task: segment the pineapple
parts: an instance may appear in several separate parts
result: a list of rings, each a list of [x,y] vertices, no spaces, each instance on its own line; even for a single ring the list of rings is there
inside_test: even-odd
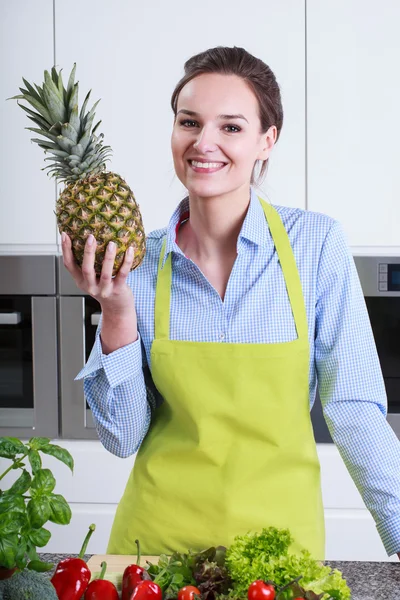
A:
[[[44,139],[32,138],[50,156],[44,160],[52,162],[42,170],[49,169],[48,174],[66,183],[57,200],[55,213],[60,233],[64,232],[70,236],[75,260],[81,267],[86,239],[92,233],[96,239],[95,272],[99,276],[108,241],[114,241],[118,247],[113,268],[113,277],[117,273],[123,261],[125,252],[130,245],[134,247],[134,258],[131,270],[137,268],[142,262],[145,252],[145,236],[140,209],[130,188],[120,175],[106,170],[105,166],[111,151],[110,146],[103,146],[103,134],[96,136],[95,132],[101,121],[92,128],[97,101],[90,111],[85,112],[91,91],[89,91],[79,113],[78,108],[78,82],[75,81],[76,62],[71,72],[66,90],[63,84],[61,72],[52,67],[51,74],[45,70],[42,87],[34,84],[35,88],[23,78],[26,89],[20,88],[21,94],[10,98],[28,102],[37,112],[18,103],[39,128],[28,127],[29,130],[44,137]]]

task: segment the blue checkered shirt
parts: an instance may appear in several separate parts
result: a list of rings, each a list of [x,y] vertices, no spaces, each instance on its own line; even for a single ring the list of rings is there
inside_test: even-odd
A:
[[[152,381],[150,351],[154,335],[154,300],[158,261],[164,235],[167,239],[164,260],[172,252],[172,274],[170,339],[222,343],[272,343],[293,341],[297,335],[283,276],[262,207],[252,187],[250,204],[237,241],[237,258],[231,273],[224,301],[195,264],[185,256],[176,243],[176,227],[190,206],[187,197],[176,208],[167,227],[148,234],[146,254],[141,266],[129,274],[128,283],[133,290],[138,319],[138,340],[107,355],[103,355],[100,338],[101,318],[92,351],[85,366],[76,379],[84,378],[84,393],[92,411],[99,437],[105,448],[117,456],[126,457],[136,452],[148,431],[152,412],[162,400]],[[400,551],[400,443],[386,420],[387,402],[384,383],[362,290],[352,256],[340,224],[326,215],[296,208],[275,206],[288,233],[299,271],[307,311],[310,351],[309,380],[310,411],[314,402],[317,382],[326,421],[333,439],[366,505],[373,517],[388,556]]]

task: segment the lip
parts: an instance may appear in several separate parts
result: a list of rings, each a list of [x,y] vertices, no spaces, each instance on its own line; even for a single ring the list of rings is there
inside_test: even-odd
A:
[[[205,174],[217,172],[223,170],[223,168],[228,164],[222,161],[202,160],[201,160],[193,158],[194,159],[188,159],[187,163],[188,161],[189,166],[194,172],[199,173],[203,173]],[[199,162],[205,163],[214,162],[220,163],[220,167],[210,168],[202,168],[196,167],[192,165],[192,160]]]

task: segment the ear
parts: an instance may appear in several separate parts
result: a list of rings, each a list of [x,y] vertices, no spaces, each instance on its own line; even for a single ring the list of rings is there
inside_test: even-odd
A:
[[[268,159],[270,155],[277,138],[277,129],[275,125],[269,128],[266,133],[262,134],[262,139],[261,137],[260,145],[261,149],[257,157],[258,160],[264,160]]]

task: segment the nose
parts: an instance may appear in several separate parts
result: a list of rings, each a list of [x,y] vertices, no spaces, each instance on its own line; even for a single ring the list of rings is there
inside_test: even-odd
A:
[[[216,145],[215,141],[214,136],[210,128],[203,127],[199,131],[197,138],[193,145],[194,149],[196,149],[199,153],[203,154],[207,152],[213,151],[216,149]]]

